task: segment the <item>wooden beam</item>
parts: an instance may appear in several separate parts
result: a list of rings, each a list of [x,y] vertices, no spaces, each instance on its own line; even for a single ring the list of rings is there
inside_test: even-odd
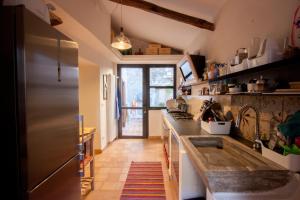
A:
[[[212,23],[202,19],[187,15],[174,11],[161,7],[155,4],[151,3],[141,0],[108,0],[110,1],[128,6],[137,8],[152,13],[165,17],[181,22],[195,26],[199,28],[206,29],[212,31],[214,31],[215,28],[214,23]]]

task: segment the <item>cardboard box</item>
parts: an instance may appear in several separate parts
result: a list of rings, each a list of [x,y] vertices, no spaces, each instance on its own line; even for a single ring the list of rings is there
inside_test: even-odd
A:
[[[159,50],[159,55],[170,55],[171,53],[171,48],[161,48],[157,49]]]
[[[161,44],[151,43],[149,45],[148,43],[148,48],[161,48]]]
[[[146,48],[145,53],[147,55],[157,55],[158,53],[158,48]]]

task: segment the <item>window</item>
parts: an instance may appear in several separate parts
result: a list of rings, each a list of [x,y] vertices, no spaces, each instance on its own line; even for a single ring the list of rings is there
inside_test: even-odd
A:
[[[152,108],[162,108],[166,106],[165,102],[170,99],[176,98],[175,97],[175,68],[176,67],[172,66],[167,65],[169,66],[158,66],[150,67],[149,70],[149,96],[150,96],[149,100],[150,104],[149,107]]]

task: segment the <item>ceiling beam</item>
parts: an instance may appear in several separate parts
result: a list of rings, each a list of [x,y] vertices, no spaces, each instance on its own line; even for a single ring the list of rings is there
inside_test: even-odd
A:
[[[189,24],[195,26],[199,28],[206,29],[212,31],[214,31],[215,27],[214,23],[212,23],[202,19],[187,15],[174,11],[164,8],[152,3],[141,0],[108,0],[110,1],[128,6],[137,8],[152,13],[165,17],[184,23]]]

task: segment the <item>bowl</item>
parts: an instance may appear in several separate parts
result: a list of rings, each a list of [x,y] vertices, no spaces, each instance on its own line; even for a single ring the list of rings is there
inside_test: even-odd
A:
[[[233,87],[229,88],[229,93],[236,93],[241,92],[241,87]]]
[[[248,83],[247,86],[247,91],[250,92],[255,92],[255,89],[256,83]]]

